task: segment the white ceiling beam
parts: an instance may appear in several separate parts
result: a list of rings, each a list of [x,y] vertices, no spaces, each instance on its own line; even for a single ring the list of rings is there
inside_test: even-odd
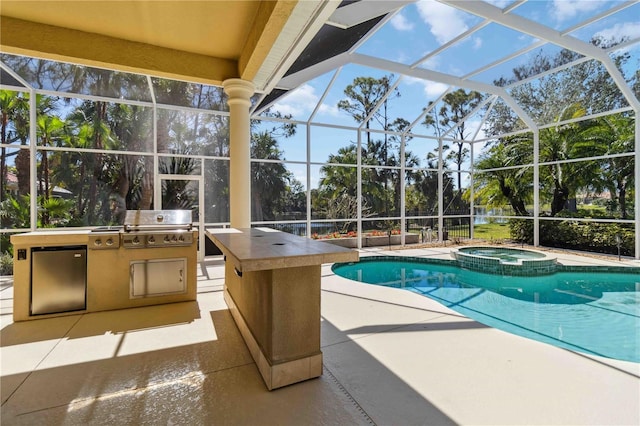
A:
[[[576,30],[587,26],[606,17],[614,14],[621,10],[631,6],[637,3],[637,0],[630,0],[613,7],[598,14],[593,16],[585,21],[579,23],[565,30],[560,33],[561,35],[565,35],[570,33]]]
[[[496,95],[492,95],[482,101],[466,115],[462,119],[456,123],[446,131],[443,135],[445,137],[460,127],[463,123],[468,121],[490,101],[494,100],[496,97]],[[453,137],[456,138],[456,136]]]
[[[399,9],[410,3],[412,3],[416,0],[363,0],[353,3],[337,8],[326,22],[329,25],[344,29],[351,27],[388,13]]]
[[[410,66],[384,59],[357,53],[350,54],[350,62],[364,66],[389,71],[393,73],[414,77],[418,79],[434,81],[459,87],[463,87],[477,91],[498,94],[499,88],[490,84],[472,81],[467,81],[449,74],[422,68],[412,68]]]
[[[447,74],[420,68],[411,68],[410,66],[387,60],[366,55],[354,53],[350,55],[351,63],[378,69],[386,70],[395,73],[409,76],[424,80],[439,82],[445,84],[500,96],[530,128],[537,128],[537,125],[528,115],[503,88],[492,85],[474,81],[466,80]]]
[[[444,97],[446,94],[451,92],[452,87],[450,86],[434,101],[424,108],[421,114],[407,127],[403,133],[405,136],[411,133],[411,131],[414,127],[422,122],[423,118],[425,118],[427,114],[431,112]]]
[[[334,84],[340,74],[342,70],[342,67],[339,67],[334,73],[329,83],[326,87],[322,95],[318,101],[314,109],[308,119],[306,123],[310,124],[321,107]]]
[[[484,115],[479,125],[471,139],[472,142],[476,140],[480,131],[486,122],[488,118],[490,113],[494,106],[497,100],[497,96],[493,96],[487,101],[490,101],[490,105],[488,106]]]
[[[483,67],[477,69],[467,74],[462,77],[463,79],[467,79],[484,72],[499,65],[507,62],[517,57],[535,49],[542,46],[548,42],[539,40],[530,45],[511,54],[495,61]]]
[[[372,111],[362,120],[362,122],[358,128],[359,131],[365,126],[367,122],[371,120],[381,107],[387,100],[390,95],[396,90],[402,80],[403,76],[404,75],[400,75],[396,80],[389,88],[389,89],[382,97],[374,107]],[[386,130],[388,129],[383,129]]]
[[[262,90],[267,93],[272,90],[321,28],[323,24],[335,10],[339,4],[338,0],[314,1],[307,0],[298,2],[286,24],[272,46],[268,56],[256,74],[254,81],[257,90]]]
[[[329,72],[333,71],[338,68],[345,65],[349,62],[349,53],[342,53],[297,72],[284,77],[280,80],[276,86],[277,88],[285,90],[292,90],[305,83],[312,80],[317,77]]]

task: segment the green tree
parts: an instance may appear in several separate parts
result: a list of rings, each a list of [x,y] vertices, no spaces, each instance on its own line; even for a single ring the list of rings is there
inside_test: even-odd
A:
[[[51,174],[49,163],[49,152],[46,148],[56,146],[62,146],[62,141],[65,136],[64,122],[59,117],[50,115],[42,115],[37,117],[36,124],[39,145],[44,148],[40,152],[41,159],[38,171],[38,191],[43,198],[44,203],[52,197],[52,186],[50,182]],[[44,226],[49,225],[49,217],[45,213],[42,220]]]
[[[152,208],[151,204],[142,204],[142,200],[149,200],[146,194],[151,184],[153,176],[153,163],[150,156],[122,155],[111,155],[105,158],[104,178],[111,197],[124,202],[126,209],[145,209]],[[108,126],[115,144],[121,149],[138,152],[150,152],[153,147],[153,114],[150,108],[141,106],[121,104],[110,104],[107,119]]]
[[[354,79],[353,83],[348,85],[343,92],[348,98],[339,101],[337,107],[346,112],[359,124],[363,123],[367,117],[378,121],[386,131],[388,118],[386,114],[390,97],[399,96],[397,89],[392,96],[385,97],[390,88],[390,82],[393,78],[393,74],[378,79],[371,77],[358,77]],[[367,145],[371,144],[370,119],[365,122],[367,141]],[[382,101],[382,111],[378,107]]]
[[[106,201],[99,195],[110,192],[110,187],[106,173],[109,155],[99,152],[74,151],[62,154],[64,163],[69,169],[76,172],[76,179],[69,179],[66,186],[73,190],[76,200],[76,214],[77,223],[89,225],[103,224],[108,213],[108,206]],[[119,143],[110,126],[109,115],[117,104],[112,104],[102,101],[84,101],[67,116],[66,123],[67,134],[66,145],[70,147],[99,150],[112,150],[118,147]]]
[[[353,166],[327,165],[321,167],[320,171],[321,175],[317,197],[315,197],[314,202],[315,210],[322,212],[328,219],[342,219],[352,217],[357,217],[358,212],[357,209],[357,168]],[[328,163],[339,164],[355,164],[357,155],[357,147],[353,144],[346,147],[339,148],[337,153],[329,155]]]
[[[278,161],[283,160],[283,152],[279,149],[277,140],[271,136],[270,132],[264,131],[252,134],[251,157],[266,160],[275,160],[276,162],[259,161],[251,164],[252,194],[252,219],[255,221],[272,220],[276,219],[276,215],[282,211],[284,202],[288,187],[292,180],[292,175],[287,169],[284,164]]]
[[[0,198],[4,197],[5,191],[5,182],[7,174],[7,162],[8,156],[5,145],[18,142],[22,145],[25,145],[28,139],[29,129],[28,121],[29,113],[29,95],[7,90],[0,90],[0,112],[1,116],[0,131],[0,142],[3,146],[0,149]],[[23,193],[25,181],[23,176],[18,175],[19,193]],[[17,172],[23,172],[20,168]],[[17,151],[22,152],[23,150]]]
[[[530,139],[526,137],[522,138],[516,136],[502,139],[479,158],[475,165],[479,172],[474,175],[474,196],[488,207],[501,207],[506,204],[510,205],[517,216],[525,216],[529,215],[525,205],[532,200],[533,191],[533,176],[531,167],[515,168],[506,168],[528,163],[531,158]]]
[[[633,152],[634,146],[635,132],[634,128],[635,122],[633,117],[623,113],[601,117],[595,120],[594,124],[585,130],[582,134],[584,142],[575,148],[579,152],[593,156],[598,155],[613,155],[598,165],[591,184],[597,190],[607,189],[611,195],[610,203],[614,209],[619,209],[621,218],[628,219],[628,208],[627,200],[634,187],[634,157],[629,155],[619,156],[619,154],[628,154]]]
[[[438,211],[439,193],[440,193],[438,173],[438,156],[437,152],[430,152],[426,157],[427,165],[411,175],[413,182],[412,187],[418,191],[419,195],[417,197],[419,201],[417,215],[437,215]],[[454,202],[457,195],[454,191],[454,186],[453,179],[449,173],[443,173],[443,185],[442,190],[444,207]],[[442,149],[447,149],[446,144]]]
[[[302,189],[302,184],[294,178],[292,173],[288,171],[284,163],[284,153],[279,146],[278,138],[287,138],[293,136],[296,131],[296,125],[281,120],[291,119],[291,115],[283,115],[277,111],[266,110],[262,116],[276,119],[270,127],[265,121],[261,122],[257,120],[252,121],[251,146],[251,158],[261,160],[251,163],[252,195],[252,220],[258,221],[269,220],[275,220],[281,213],[293,210],[297,207],[286,204],[292,199],[299,199],[300,195],[292,192]],[[257,130],[259,123],[263,125],[261,130]]]
[[[615,157],[603,162],[593,161],[573,161],[580,158],[631,151],[621,141],[620,132],[628,133],[601,119],[566,122],[589,115],[626,106],[626,101],[618,87],[602,64],[594,60],[581,62],[570,67],[561,67],[580,58],[575,52],[561,50],[554,57],[539,53],[530,62],[514,68],[511,77],[502,77],[493,83],[502,86],[510,85],[509,93],[535,122],[542,124],[556,123],[556,125],[542,129],[539,135],[540,146],[539,159],[543,164],[540,168],[541,199],[551,203],[551,215],[555,216],[569,205],[568,201],[576,196],[577,192],[590,188],[596,192],[606,188],[616,196],[625,216],[626,205],[619,202],[621,192],[625,194],[632,182],[628,177],[628,164],[623,161],[629,157]],[[523,192],[530,177],[521,183],[519,178],[527,176],[529,172],[512,170],[484,172],[484,176],[501,175],[503,189],[496,182],[494,191],[478,189],[480,193],[498,202],[501,197],[512,205],[521,205],[517,198],[528,200],[528,191]],[[489,114],[486,127],[489,134],[499,134],[522,129],[523,123],[504,102],[498,102]],[[509,157],[519,142],[511,138],[502,139],[498,143],[517,144],[504,149],[493,147],[487,156],[495,155],[494,160],[486,157],[475,167],[500,167],[510,161]],[[621,67],[630,60],[628,53],[620,51],[611,56],[617,66]],[[620,41],[593,39],[592,44],[606,49]],[[531,142],[522,139],[523,146],[520,152],[531,151]],[[520,156],[517,164],[526,164],[533,161]],[[488,182],[475,182],[484,186]],[[531,78],[542,73],[542,77]]]
[[[451,151],[448,157],[456,164],[458,188],[460,192],[462,188],[461,168],[463,163],[468,159],[469,151],[464,142],[469,135],[467,125],[465,120],[480,103],[483,99],[482,93],[472,91],[467,92],[463,89],[460,89],[446,94],[443,98],[443,103],[437,113],[436,118],[431,115],[426,115],[423,124],[427,126],[435,129],[439,136],[442,129],[454,128],[455,149]]]
[[[194,210],[197,214],[197,200],[198,194],[192,191],[188,180],[164,180],[162,188],[162,207],[168,209],[173,209]],[[160,173],[171,175],[192,175],[197,168],[196,160],[194,158],[181,156],[175,156],[168,158],[163,158],[160,164]],[[188,152],[180,154],[188,154]]]
[[[594,162],[562,162],[577,157],[577,151],[591,150],[594,146],[591,139],[585,137],[585,132],[595,125],[595,121],[582,121],[545,128],[540,131],[540,161],[549,164],[541,167],[540,177],[542,188],[546,194],[551,194],[551,216],[554,216],[567,207],[568,200],[575,197],[578,190],[587,186],[599,179],[599,171]],[[565,109],[556,119],[557,123],[585,116],[585,110],[579,104],[574,104]]]
[[[411,124],[401,117],[391,121],[389,117],[390,101],[401,96],[399,90],[390,88],[393,75],[388,75],[378,79],[371,77],[358,77],[343,90],[347,98],[342,100],[337,104],[338,108],[348,113],[359,124],[364,122],[366,133],[366,143],[361,152],[362,165],[371,167],[364,167],[362,171],[363,195],[363,204],[374,211],[385,216],[398,215],[400,203],[399,197],[401,183],[404,179],[399,173],[398,169],[388,167],[400,167],[399,147],[401,142],[398,136],[386,132],[402,132]],[[376,121],[385,132],[380,140],[375,140],[370,131],[372,121]],[[405,163],[410,167],[417,164],[418,159],[409,152],[405,152]],[[353,205],[352,201],[340,195],[344,203]]]

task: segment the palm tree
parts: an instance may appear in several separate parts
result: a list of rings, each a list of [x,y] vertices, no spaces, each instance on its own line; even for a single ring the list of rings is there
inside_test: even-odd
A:
[[[542,187],[551,193],[551,216],[557,215],[561,210],[565,209],[570,198],[574,197],[578,189],[589,185],[595,178],[598,172],[595,163],[587,162],[561,162],[565,160],[572,159],[585,150],[585,144],[593,145],[586,136],[586,132],[598,123],[594,121],[561,124],[540,131],[540,162],[552,163],[541,168],[540,176]],[[571,104],[555,119],[557,123],[584,116],[587,111],[578,104]],[[591,155],[597,154],[592,151]]]
[[[49,152],[45,147],[52,146],[61,146],[60,140],[65,136],[64,123],[59,117],[51,115],[41,115],[37,117],[37,133],[39,141],[39,145],[45,148],[40,151],[41,158],[38,176],[38,193],[42,195],[44,203],[51,197],[51,190],[50,179],[51,177],[49,163]],[[44,226],[49,225],[49,217],[45,214],[42,220]]]
[[[506,204],[510,205],[517,216],[529,216],[526,205],[532,198],[533,179],[531,167],[503,169],[513,165],[522,164],[518,159],[522,157],[518,151],[528,151],[530,146],[526,141],[514,141],[510,142],[502,141],[492,146],[479,160],[476,164],[476,169],[480,171],[474,175],[474,186],[475,196],[488,207],[500,207]]]
[[[100,184],[105,180],[104,174],[107,155],[100,153],[73,152],[65,155],[64,161],[66,165],[77,172],[77,179],[69,181],[69,186],[73,189],[76,199],[77,217],[83,217],[87,224],[97,224],[101,222],[100,217],[104,216],[105,212],[99,213],[100,209],[107,208],[101,203],[98,194],[104,192],[104,186]],[[117,141],[112,133],[108,118],[108,104],[104,102],[85,101],[67,116],[68,137],[65,142],[70,146],[87,149],[114,149],[117,145]]]
[[[284,208],[282,204],[289,184],[292,178],[291,174],[281,162],[264,162],[253,162],[251,166],[252,190],[252,219],[256,221],[271,220]],[[283,152],[279,149],[277,140],[272,137],[270,133],[266,131],[252,134],[251,157],[269,160],[283,160]]]
[[[29,95],[7,90],[0,90],[0,112],[1,116],[0,131],[0,142],[3,146],[0,150],[0,197],[4,197],[5,187],[5,182],[7,170],[6,166],[7,162],[7,154],[5,145],[19,142],[24,145],[28,139],[28,115],[29,108],[28,101]]]
[[[435,118],[430,115],[425,116],[424,125],[434,128],[439,136],[443,129],[455,127],[454,134],[457,141],[455,142],[456,148],[452,150],[448,156],[456,165],[458,171],[457,176],[459,191],[462,187],[461,168],[463,163],[468,158],[469,150],[465,147],[464,140],[468,137],[465,118],[479,105],[483,98],[481,93],[474,91],[467,92],[463,89],[460,89],[446,94],[443,98],[443,103]]]
[[[584,141],[576,146],[576,150],[586,155],[621,154],[634,152],[634,119],[624,114],[618,114],[598,118],[594,124],[585,130],[582,134]],[[602,165],[598,165],[598,172],[592,180],[592,185],[597,185],[600,190],[607,188],[611,195],[611,203],[618,206],[621,218],[625,219],[628,217],[627,196],[629,189],[634,187],[634,161],[633,156],[619,156],[608,158]]]

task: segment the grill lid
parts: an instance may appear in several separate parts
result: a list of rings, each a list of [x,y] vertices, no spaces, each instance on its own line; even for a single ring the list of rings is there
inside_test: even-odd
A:
[[[124,230],[128,232],[132,231],[156,229],[186,229],[190,230],[192,227],[192,212],[189,210],[127,210],[125,215],[124,224]]]

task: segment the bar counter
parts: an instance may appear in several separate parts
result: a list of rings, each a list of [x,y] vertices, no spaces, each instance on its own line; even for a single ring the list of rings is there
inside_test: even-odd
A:
[[[269,390],[316,377],[322,375],[322,353],[320,349],[320,297],[321,265],[325,263],[358,261],[359,255],[357,251],[266,228],[254,228],[238,229],[229,228],[225,229],[207,229],[206,234],[225,256],[225,279],[224,298]]]

